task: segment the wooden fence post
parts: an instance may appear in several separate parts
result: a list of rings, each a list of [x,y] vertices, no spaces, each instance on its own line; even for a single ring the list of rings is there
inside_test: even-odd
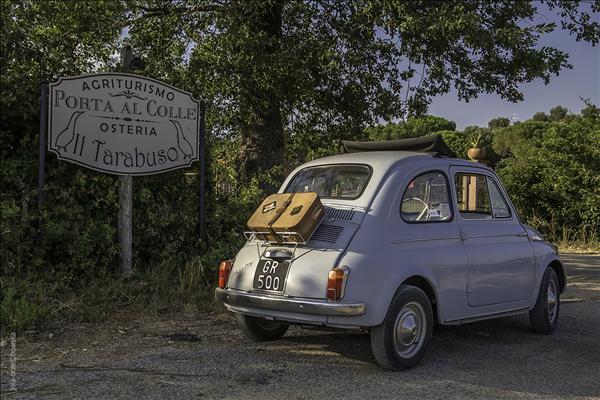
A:
[[[119,175],[119,203],[118,226],[118,236],[120,251],[120,255],[119,270],[121,274],[128,274],[132,272],[132,227],[133,191],[133,183],[131,175]],[[133,58],[133,51],[131,45],[124,45],[121,51],[121,60],[122,72],[130,72],[130,65]]]

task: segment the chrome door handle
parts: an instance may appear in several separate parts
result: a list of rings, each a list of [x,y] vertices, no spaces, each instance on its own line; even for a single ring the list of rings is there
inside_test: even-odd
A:
[[[528,237],[528,236],[527,232],[522,232],[524,233],[520,233],[516,236],[521,237]]]

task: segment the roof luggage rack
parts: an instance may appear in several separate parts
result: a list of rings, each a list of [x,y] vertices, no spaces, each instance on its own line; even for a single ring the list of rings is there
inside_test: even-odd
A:
[[[441,135],[437,134],[415,138],[380,141],[368,141],[364,142],[352,141],[341,141],[341,143],[344,153],[349,153],[373,151],[409,151],[433,154],[434,156],[455,157],[457,156],[448,146],[444,141]]]

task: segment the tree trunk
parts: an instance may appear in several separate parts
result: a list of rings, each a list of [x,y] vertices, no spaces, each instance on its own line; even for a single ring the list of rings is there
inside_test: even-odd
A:
[[[251,15],[247,20],[251,31],[258,35],[266,35],[266,40],[253,47],[256,53],[254,58],[257,64],[248,68],[254,73],[241,78],[241,92],[240,107],[242,142],[241,151],[239,156],[240,176],[243,183],[249,182],[252,177],[260,173],[269,171],[272,167],[283,164],[285,142],[284,137],[277,78],[273,76],[264,77],[264,73],[272,68],[274,59],[278,56],[280,40],[282,33],[282,8],[280,4],[266,6],[261,13]],[[279,182],[268,182],[261,178],[260,186],[263,191],[273,191]]]

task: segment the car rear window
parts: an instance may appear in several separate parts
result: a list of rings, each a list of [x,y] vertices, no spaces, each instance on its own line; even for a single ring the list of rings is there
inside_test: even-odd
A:
[[[362,194],[371,176],[371,169],[369,166],[360,164],[346,164],[342,165],[327,165],[303,168],[292,179],[286,189],[286,192],[316,192],[321,198],[353,200],[359,198]]]

